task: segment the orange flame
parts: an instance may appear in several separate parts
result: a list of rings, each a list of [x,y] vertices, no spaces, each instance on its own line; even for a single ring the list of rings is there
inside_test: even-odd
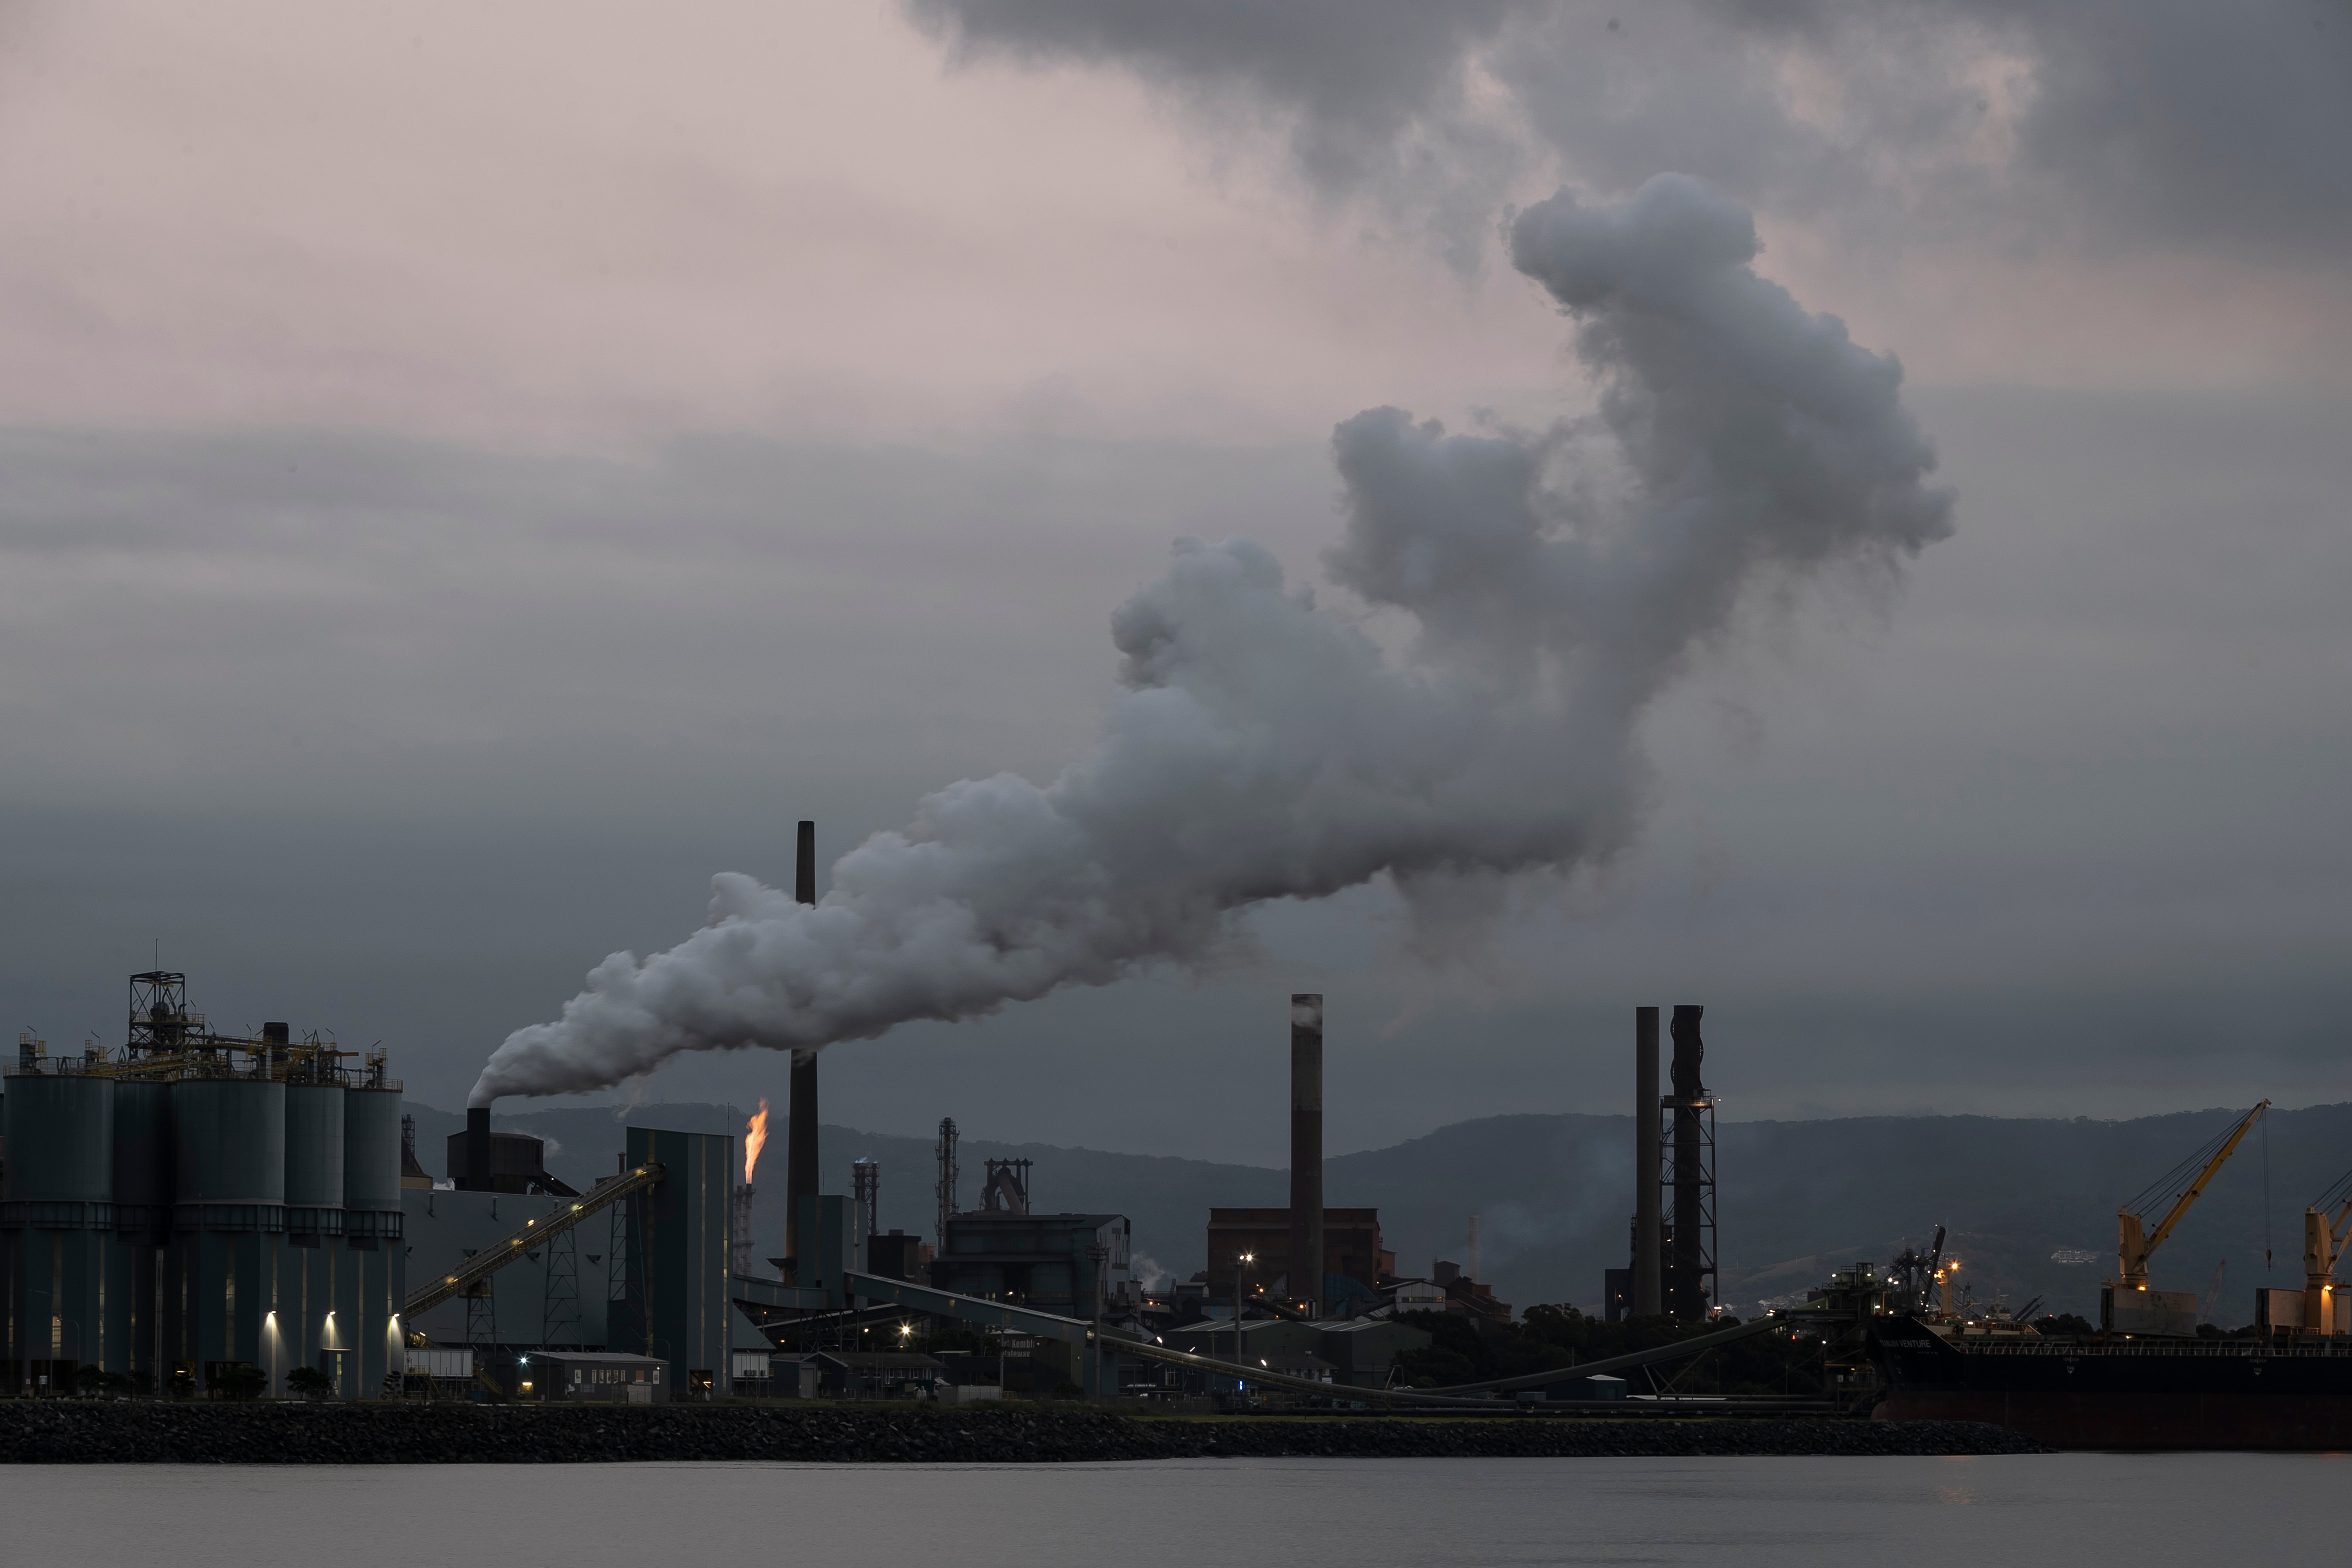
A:
[[[751,1185],[756,1165],[767,1139],[768,1101],[762,1097],[758,1111],[748,1121],[745,1138],[744,1184]]]

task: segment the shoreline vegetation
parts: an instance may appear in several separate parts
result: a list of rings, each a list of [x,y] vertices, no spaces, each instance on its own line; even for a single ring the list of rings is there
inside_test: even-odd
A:
[[[0,1463],[365,1464],[736,1461],[866,1463],[1056,1463],[1217,1458],[1423,1458],[1999,1455],[2050,1452],[2015,1431],[1981,1423],[1712,1417],[1662,1419],[1493,1416],[1154,1416],[1078,1408],[941,1410],[917,1406],[569,1405],[245,1403],[0,1401]]]

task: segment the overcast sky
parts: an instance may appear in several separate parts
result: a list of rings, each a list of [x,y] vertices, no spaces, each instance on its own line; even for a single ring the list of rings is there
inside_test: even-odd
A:
[[[1370,1147],[1496,1110],[1624,1110],[1632,1006],[1700,1001],[1727,1115],[1940,1110],[2074,1115],[2350,1098],[2352,516],[2352,14],[2340,4],[2031,5],[1389,4],[966,0],[811,5],[411,5],[0,3],[0,993],[50,1043],[121,1039],[123,977],[159,951],[217,1024],[279,1019],[388,1047],[415,1097],[453,1107],[509,1031],[554,1017],[608,952],[667,949],[704,922],[714,872],[787,879],[793,821],[814,816],[827,863],[955,779],[1054,775],[1097,741],[1121,671],[1109,618],[1186,537],[1255,539],[1329,610],[1394,643],[1393,620],[1324,577],[1342,529],[1332,429],[1368,407],[1531,428],[1595,405],[1554,299],[1512,268],[1501,226],[1564,185],[1595,205],[1682,172],[1755,213],[1759,272],[1904,365],[1904,398],[1956,495],[1951,531],[1894,577],[1832,577],[1751,605],[1642,720],[1647,781],[1639,831],[1602,862],[1512,884],[1505,916],[1432,958],[1386,884],[1255,910],[1216,960],[825,1051],[827,1121],[1281,1163],[1287,994],[1329,994],[1331,1149]],[[635,1088],[647,1099],[782,1099],[782,1059],[756,1051],[686,1056]]]

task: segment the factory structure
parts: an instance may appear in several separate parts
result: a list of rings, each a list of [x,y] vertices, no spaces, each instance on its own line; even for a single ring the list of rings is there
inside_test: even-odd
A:
[[[1422,1398],[1394,1387],[1398,1357],[1433,1343],[1412,1315],[1441,1310],[1499,1331],[1512,1313],[1480,1279],[1475,1215],[1466,1268],[1440,1259],[1427,1276],[1402,1276],[1375,1208],[1328,1205],[1323,1157],[1324,1006],[1319,994],[1290,998],[1290,1204],[1207,1211],[1205,1268],[1161,1291],[1142,1288],[1128,1215],[1035,1206],[1029,1160],[984,1160],[968,1207],[955,1121],[940,1121],[930,1236],[879,1229],[881,1164],[862,1159],[845,1170],[847,1194],[820,1190],[816,1054],[795,1053],[784,1130],[785,1256],[759,1260],[749,1218],[767,1105],[736,1135],[628,1125],[613,1169],[579,1187],[551,1171],[544,1139],[493,1127],[491,1106],[475,1105],[442,1145],[443,1177],[427,1173],[383,1051],[352,1052],[274,1022],[250,1037],[216,1030],[189,1006],[186,975],[160,969],[131,976],[124,1043],[57,1054],[27,1033],[0,1089],[0,1394],[144,1393],[180,1397],[492,1398],[645,1402],[751,1396],[1230,1396],[1274,1391],[1358,1399]],[[1703,1319],[1714,1278],[1712,1107],[1699,1077],[1698,1008],[1675,1009],[1671,1094],[1657,1094],[1657,1009],[1637,1017],[1637,1082],[1658,1115],[1639,1121],[1633,1264],[1609,1281],[1626,1310]],[[802,823],[795,893],[814,901],[813,824]],[[939,1355],[909,1342],[918,1321],[939,1331]]]
[[[405,1283],[400,1156],[401,1083],[387,1078],[383,1052],[352,1053],[270,1022],[253,1038],[219,1032],[188,1006],[184,974],[157,970],[131,976],[126,1043],[56,1054],[27,1032],[0,1081],[0,1384],[17,1393],[70,1389],[84,1382],[176,1393],[288,1392],[288,1378],[308,1368],[345,1398],[378,1393],[402,1362],[401,1312]]]
[[[1628,1268],[1606,1270],[1605,1319],[1664,1316],[1687,1324],[1708,1319],[1717,1289],[1714,1101],[1703,1085],[1702,1006],[1677,1005],[1669,1026],[1674,1047],[1668,1094],[1659,1094],[1659,1010],[1653,1005],[1636,1008],[1634,1194]]]

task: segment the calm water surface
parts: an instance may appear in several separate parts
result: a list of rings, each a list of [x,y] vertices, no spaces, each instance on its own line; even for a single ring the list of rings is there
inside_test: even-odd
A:
[[[1068,1466],[956,1467],[688,1464],[325,1468],[31,1467],[0,1468],[0,1560],[12,1564],[168,1563],[175,1568],[407,1568],[463,1562],[498,1568],[651,1568],[709,1560],[1009,1568],[1087,1562],[1131,1568],[1188,1568],[1257,1560],[1301,1568],[1332,1564],[1840,1564],[1897,1551],[1906,1568],[2043,1564],[2223,1565],[2267,1559],[2311,1563],[2347,1560],[2341,1495],[2352,1474],[2347,1456],[2066,1456],[2037,1458],[1826,1459],[1210,1460]]]

